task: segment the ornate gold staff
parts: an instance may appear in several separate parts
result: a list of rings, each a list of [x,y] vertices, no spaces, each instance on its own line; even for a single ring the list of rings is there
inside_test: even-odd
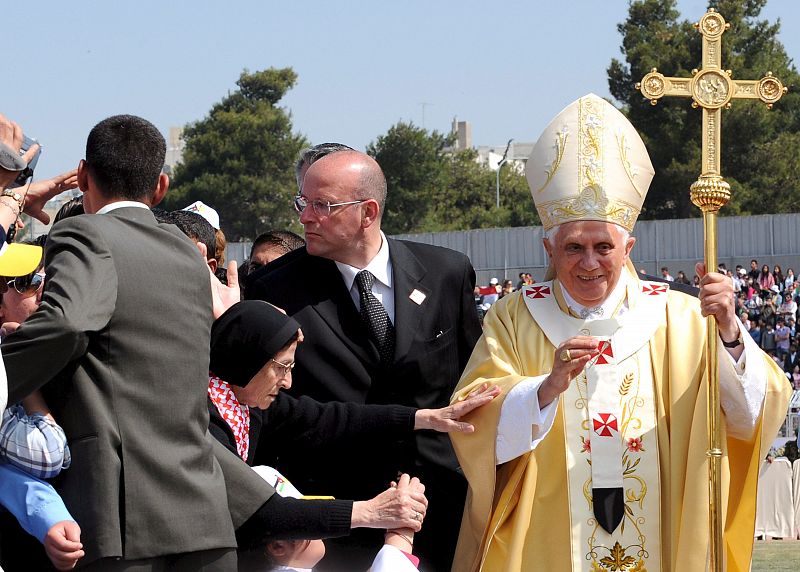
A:
[[[712,7],[694,26],[703,35],[702,54],[702,68],[692,70],[693,78],[666,77],[654,68],[635,86],[654,106],[662,96],[680,96],[693,98],[692,107],[702,107],[702,171],[698,179],[690,188],[692,202],[702,210],[704,222],[705,262],[707,272],[717,269],[717,212],[731,199],[730,187],[720,174],[721,136],[721,112],[723,107],[730,108],[732,99],[759,99],[770,107],[788,90],[769,72],[761,80],[731,80],[731,70],[723,70],[721,66],[721,36],[731,26]],[[714,316],[709,316],[707,320],[708,329],[707,356],[709,366],[707,375],[708,409],[709,505],[710,553],[711,570],[719,572],[723,571],[723,526],[721,518],[721,464],[722,460],[717,352],[718,330]]]

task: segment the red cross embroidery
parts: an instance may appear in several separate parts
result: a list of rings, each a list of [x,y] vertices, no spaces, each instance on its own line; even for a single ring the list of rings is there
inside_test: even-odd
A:
[[[660,295],[666,293],[668,289],[668,286],[664,284],[642,284],[642,292],[647,295],[654,296]]]
[[[602,365],[611,363],[611,360],[608,358],[614,358],[612,347],[610,341],[600,341],[598,345],[598,349],[599,353],[595,361],[595,365]]]
[[[550,295],[551,291],[549,286],[531,286],[526,293],[526,296],[531,299],[544,298]]]
[[[599,413],[597,418],[593,418],[593,427],[596,434],[601,437],[613,437],[612,431],[618,432],[617,418],[613,414],[607,413]]]

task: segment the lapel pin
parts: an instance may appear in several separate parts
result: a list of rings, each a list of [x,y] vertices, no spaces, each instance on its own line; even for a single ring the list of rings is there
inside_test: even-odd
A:
[[[416,289],[415,288],[409,296],[410,299],[420,306],[426,297],[426,294]]]

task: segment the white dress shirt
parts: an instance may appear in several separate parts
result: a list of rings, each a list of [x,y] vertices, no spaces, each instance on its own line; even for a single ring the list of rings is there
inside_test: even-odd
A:
[[[357,268],[341,262],[335,262],[345,284],[356,307],[360,312],[360,297],[358,286],[355,282],[356,275],[362,270],[368,270],[375,278],[372,288],[372,293],[384,307],[392,323],[395,324],[395,310],[393,284],[393,275],[389,252],[388,243],[385,235],[381,231],[381,246],[378,252],[364,268]]]

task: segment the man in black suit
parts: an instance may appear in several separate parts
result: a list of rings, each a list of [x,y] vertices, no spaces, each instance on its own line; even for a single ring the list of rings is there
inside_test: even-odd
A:
[[[234,530],[271,496],[273,490],[209,436],[206,394],[212,305],[209,272],[193,245],[175,226],[158,224],[149,208],[164,198],[169,180],[161,171],[165,154],[165,140],[152,124],[136,116],[114,116],[99,123],[88,136],[85,160],[81,160],[77,174],[87,215],[66,218],[54,226],[48,238],[45,263],[47,280],[39,309],[15,332],[3,340],[2,351],[9,377],[9,397],[12,403],[40,387],[54,415],[67,434],[73,463],[54,484],[81,528],[87,569],[108,570],[236,570]],[[229,494],[225,481],[242,489]]]
[[[249,277],[246,298],[264,299],[284,309],[300,323],[306,340],[297,351],[293,393],[324,401],[397,404],[432,409],[446,405],[481,331],[473,299],[475,274],[466,256],[447,249],[417,243],[387,239],[380,229],[386,194],[386,180],[379,166],[369,155],[345,149],[320,158],[307,169],[296,204],[308,246],[288,254]],[[329,494],[350,499],[354,493],[370,495],[381,491],[401,470],[420,477],[430,503],[423,530],[415,539],[415,553],[422,558],[421,570],[449,570],[458,532],[458,516],[462,512],[466,486],[447,436],[422,431],[413,436],[391,440],[367,439],[309,457],[301,448],[279,460],[278,465],[306,494]],[[329,542],[328,570],[367,568],[370,547],[380,546],[380,536],[370,537],[345,538],[346,549]]]

